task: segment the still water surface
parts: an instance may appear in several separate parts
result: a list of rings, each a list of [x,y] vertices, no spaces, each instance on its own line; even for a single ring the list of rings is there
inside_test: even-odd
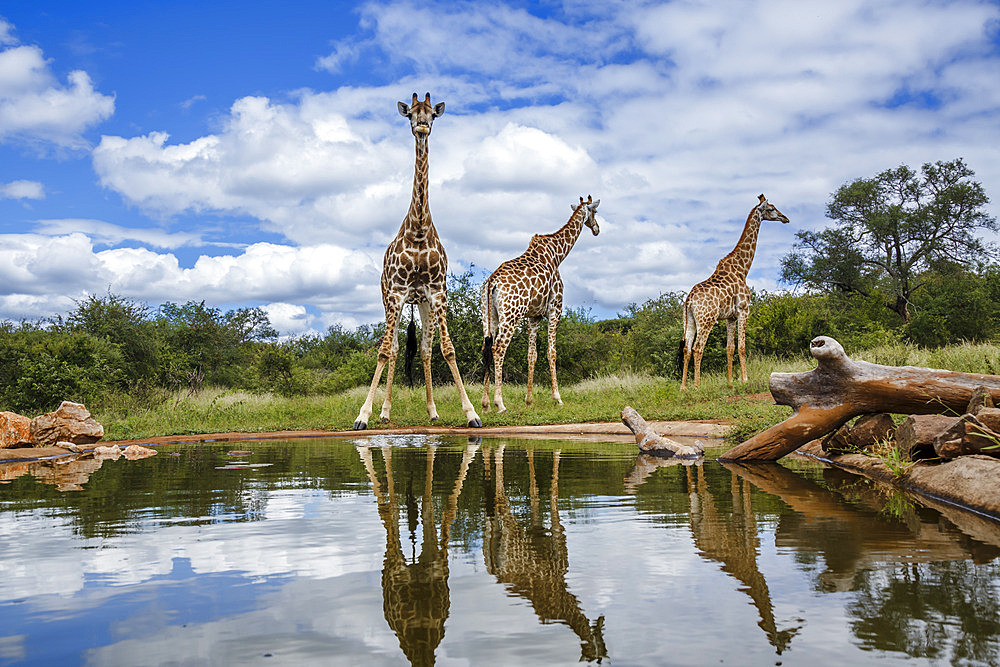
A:
[[[837,471],[802,463],[726,467],[710,459],[696,465],[636,456],[634,445],[561,441],[376,436],[358,440],[329,439],[170,446],[149,460],[0,464],[0,664],[314,664],[639,665],[949,664],[998,664],[1000,660],[1000,525],[953,509],[925,507]]]

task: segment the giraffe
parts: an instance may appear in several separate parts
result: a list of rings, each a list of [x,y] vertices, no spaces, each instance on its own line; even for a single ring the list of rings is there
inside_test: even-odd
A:
[[[528,600],[542,623],[558,620],[567,624],[580,639],[581,654],[580,661],[599,662],[608,655],[603,636],[604,616],[591,622],[582,610],[578,598],[569,591],[567,586],[568,554],[565,531],[559,519],[558,504],[558,475],[560,451],[553,452],[553,465],[549,491],[550,530],[545,529],[539,509],[540,496],[535,476],[534,451],[529,448],[527,454],[530,505],[528,526],[522,526],[517,520],[505,490],[503,472],[504,446],[502,443],[492,454],[495,470],[494,493],[490,494],[491,450],[483,448],[484,472],[488,485],[484,491],[486,522],[483,540],[483,552],[487,571],[493,575],[513,593]]]
[[[435,652],[443,637],[450,606],[448,550],[451,525],[457,516],[457,504],[470,465],[479,447],[479,438],[470,438],[462,459],[458,475],[442,515],[439,541],[434,521],[433,488],[435,445],[426,446],[424,487],[420,505],[420,522],[423,534],[420,555],[409,561],[403,551],[399,519],[400,509],[395,490],[391,449],[386,446],[382,448],[387,487],[383,490],[374,468],[371,451],[367,445],[358,446],[358,450],[375,494],[380,517],[386,532],[386,550],[382,575],[384,617],[398,639],[402,650],[411,665],[420,666],[435,664]],[[412,532],[416,530],[416,516],[410,526]]]
[[[600,231],[595,212],[601,200],[594,201],[590,195],[586,200],[570,206],[573,213],[566,224],[555,233],[533,236],[526,251],[518,257],[502,263],[487,280],[483,287],[481,302],[481,313],[484,335],[483,357],[484,369],[483,410],[489,410],[489,380],[491,369],[494,375],[494,403],[499,413],[507,412],[502,397],[502,372],[505,354],[516,329],[526,317],[528,325],[528,383],[525,401],[528,406],[532,404],[533,373],[537,357],[536,346],[537,329],[543,318],[548,317],[548,357],[553,399],[558,404],[563,404],[558,388],[556,372],[556,334],[563,303],[563,283],[557,268],[572,249],[585,224],[596,237]]]
[[[683,364],[681,390],[686,389],[688,364],[693,350],[694,358],[694,386],[700,385],[700,369],[702,357],[709,333],[717,321],[725,319],[727,326],[727,361],[729,386],[733,384],[734,327],[738,328],[739,361],[742,381],[747,383],[745,343],[745,329],[750,307],[750,291],[746,284],[746,278],[754,256],[760,225],[763,220],[789,222],[788,218],[766,200],[764,194],[760,194],[758,204],[750,211],[742,234],[735,248],[720,260],[714,272],[708,279],[695,285],[688,294],[683,307]]]
[[[381,280],[381,290],[386,319],[386,331],[379,349],[376,368],[366,399],[353,426],[356,431],[366,429],[375,395],[384,368],[388,366],[385,397],[381,412],[382,423],[388,422],[390,416],[393,379],[398,346],[396,330],[404,304],[416,304],[420,315],[422,334],[420,348],[423,364],[427,411],[432,422],[439,418],[433,398],[430,363],[435,325],[440,331],[441,349],[460,394],[464,414],[470,427],[481,427],[482,423],[467,395],[456,361],[455,350],[448,333],[446,317],[447,305],[446,285],[447,275],[447,257],[432,221],[428,198],[428,140],[434,119],[444,113],[444,101],[432,106],[429,92],[421,102],[414,92],[411,105],[398,101],[398,112],[409,120],[416,147],[416,155],[412,195],[409,209],[396,236],[386,249]]]

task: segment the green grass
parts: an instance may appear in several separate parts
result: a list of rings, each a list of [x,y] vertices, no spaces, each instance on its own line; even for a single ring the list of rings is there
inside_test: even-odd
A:
[[[481,409],[482,384],[466,384],[468,394],[486,426],[619,421],[621,408],[629,404],[648,420],[683,420],[718,419],[734,424],[728,440],[737,443],[790,416],[791,409],[748,397],[766,391],[771,372],[804,372],[816,366],[811,358],[789,360],[751,354],[748,367],[749,382],[729,389],[723,372],[704,372],[701,387],[681,393],[678,380],[624,372],[560,387],[565,405],[555,405],[546,384],[536,385],[534,405],[525,406],[525,385],[504,385],[504,397],[508,412],[503,415]],[[108,439],[114,440],[180,434],[318,429],[343,431],[351,427],[366,393],[366,387],[358,387],[338,394],[292,397],[208,388],[196,394],[181,392],[143,401],[119,396],[91,409],[105,427]],[[966,343],[929,351],[904,343],[862,351],[847,351],[852,358],[888,365],[914,365],[968,372],[1000,374],[1000,345]],[[369,427],[373,430],[389,427],[431,425],[425,409],[423,386],[407,387],[397,383],[393,395],[392,421],[384,426],[378,421],[385,388],[378,390]],[[442,426],[465,426],[455,385],[436,385],[434,395]]]
[[[526,386],[504,384],[504,397],[508,412],[502,415],[481,409],[482,384],[466,384],[469,396],[486,426],[619,421],[621,408],[629,404],[648,420],[717,419],[735,423],[741,433],[776,423],[790,415],[790,409],[745,396],[766,391],[767,377],[772,370],[805,370],[807,363],[795,364],[762,358],[749,365],[750,382],[729,389],[724,377],[711,373],[703,375],[701,387],[681,393],[677,380],[632,373],[615,374],[560,387],[564,405],[559,406],[552,400],[549,386],[535,387],[533,406],[525,406]],[[141,402],[123,396],[92,408],[96,419],[105,426],[107,439],[114,440],[172,435],[234,431],[247,432],[318,429],[343,430],[350,429],[366,394],[366,387],[357,387],[339,394],[292,397],[210,388],[197,393],[180,392]],[[369,429],[429,425],[423,386],[407,387],[396,385],[393,391],[392,420],[385,426],[378,421],[385,388],[378,390]],[[442,426],[465,426],[465,421],[455,385],[436,385],[434,395]]]

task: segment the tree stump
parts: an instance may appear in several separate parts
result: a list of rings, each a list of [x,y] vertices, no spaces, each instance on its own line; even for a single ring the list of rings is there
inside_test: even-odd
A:
[[[719,459],[731,461],[776,460],[810,441],[833,431],[854,417],[870,413],[936,414],[951,412],[958,416],[965,412],[976,388],[985,387],[993,404],[1000,403],[1000,376],[964,373],[930,368],[885,366],[850,359],[836,340],[821,335],[811,341],[810,353],[819,362],[816,369],[802,373],[771,373],[768,387],[777,404],[792,406],[795,411],[791,417],[725,452]]]

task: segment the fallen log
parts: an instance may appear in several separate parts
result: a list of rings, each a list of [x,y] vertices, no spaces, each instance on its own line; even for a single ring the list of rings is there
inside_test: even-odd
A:
[[[622,422],[634,433],[638,447],[642,453],[660,456],[675,456],[679,458],[695,459],[703,455],[704,451],[699,442],[694,446],[689,446],[657,434],[650,426],[633,408],[626,406],[621,413]]]
[[[801,373],[771,373],[768,387],[777,404],[792,406],[795,412],[790,418],[758,434],[724,453],[719,459],[729,461],[777,460],[808,442],[829,433],[858,415],[882,412],[912,414],[952,413],[959,416],[965,412],[976,388],[985,387],[994,403],[1000,402],[1000,376],[965,373],[930,368],[885,366],[850,359],[836,340],[822,335],[812,340],[810,351],[819,364],[815,370]]]

